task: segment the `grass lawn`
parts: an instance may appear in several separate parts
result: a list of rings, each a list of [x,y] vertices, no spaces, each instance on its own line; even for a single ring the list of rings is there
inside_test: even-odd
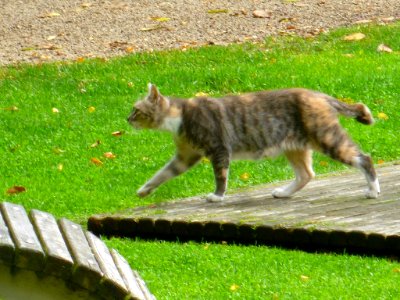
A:
[[[375,162],[388,162],[400,159],[399,137],[400,48],[400,23],[386,26],[372,26],[338,30],[309,40],[293,37],[270,38],[263,44],[249,44],[220,47],[214,46],[188,50],[134,54],[127,57],[104,60],[100,59],[35,65],[19,65],[0,68],[0,186],[1,200],[19,203],[26,207],[48,211],[59,217],[66,217],[84,225],[89,215],[211,192],[214,185],[211,165],[205,161],[186,174],[161,187],[149,198],[139,199],[134,192],[173,155],[174,148],[170,134],[148,131],[133,131],[125,121],[134,102],[145,94],[148,81],[157,84],[163,94],[188,97],[200,92],[216,96],[225,94],[288,87],[304,87],[319,90],[347,101],[360,101],[368,105],[377,121],[374,126],[364,126],[352,120],[343,119],[342,123],[365,152],[370,153]],[[381,258],[326,254],[310,254],[267,247],[192,243],[149,242],[138,240],[113,239],[106,242],[121,252],[146,280],[152,292],[160,299],[392,299],[400,296],[400,264]],[[257,184],[292,178],[293,174],[283,158],[256,162],[234,162],[230,172],[229,191]],[[318,175],[347,168],[320,155],[315,155],[314,169]],[[366,36],[363,40],[352,42],[342,40],[344,35],[362,31]],[[7,190],[13,186],[23,186],[27,191],[9,196]],[[391,46],[395,52],[381,53],[376,50],[381,43]],[[104,157],[107,152],[112,152],[113,158]]]

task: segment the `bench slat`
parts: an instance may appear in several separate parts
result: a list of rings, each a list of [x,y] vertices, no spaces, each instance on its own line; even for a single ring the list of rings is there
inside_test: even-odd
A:
[[[33,225],[41,242],[47,256],[45,266],[45,272],[62,278],[67,279],[71,276],[73,261],[56,220],[51,214],[36,210],[31,210],[30,215]]]
[[[89,243],[100,267],[104,274],[99,291],[99,293],[107,298],[111,299],[115,299],[116,296],[119,300],[123,298],[129,293],[123,280],[115,265],[112,257],[109,250],[105,244],[100,239],[90,232],[86,232],[86,236]]]
[[[14,255],[15,251],[15,247],[9,232],[2,215],[0,211],[0,264],[11,265],[13,264]]]
[[[0,208],[3,214],[5,222],[9,230],[16,247],[15,265],[18,267],[36,271],[41,271],[44,266],[44,259],[45,255],[38,238],[30,221],[26,212],[22,206],[10,203],[1,203]]]
[[[65,241],[75,262],[72,278],[73,281],[79,285],[91,291],[95,291],[99,284],[102,276],[102,272],[95,258],[87,241],[84,233],[80,225],[74,223],[64,218],[59,220],[59,225]]]
[[[125,260],[125,258],[120,255],[115,249],[111,249],[111,254],[118,269],[121,275],[124,280],[127,287],[130,292],[134,297],[134,299],[147,299],[137,279],[137,278],[130,267],[129,263]]]

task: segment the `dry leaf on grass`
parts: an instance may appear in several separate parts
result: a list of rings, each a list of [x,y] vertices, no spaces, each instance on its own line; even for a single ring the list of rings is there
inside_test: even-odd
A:
[[[98,166],[102,166],[103,164],[103,162],[97,158],[93,157],[95,158],[91,158],[91,162],[96,165]]]
[[[17,106],[13,105],[13,106],[2,108],[0,108],[1,110],[8,111],[18,111],[19,109]]]
[[[116,132],[112,132],[112,135],[116,137],[122,136],[123,134],[123,132],[121,131],[114,131]]]
[[[343,40],[344,39],[346,41],[358,41],[363,39],[367,36],[365,34],[358,32],[359,33],[355,33],[348,35],[344,36]]]
[[[384,44],[380,44],[377,48],[377,51],[380,52],[392,53],[394,51],[391,48]]]
[[[246,181],[250,178],[250,174],[246,172],[242,174],[241,173],[240,178],[241,180]]]
[[[379,118],[377,119],[383,120],[385,121],[389,119],[388,115],[383,112],[379,112],[377,116]]]
[[[26,191],[26,188],[22,186],[14,186],[10,188],[5,192],[10,195],[17,194],[21,193]]]
[[[309,277],[305,275],[301,275],[300,278],[301,281],[305,282],[309,281],[310,278]]]
[[[90,148],[91,146],[91,148],[95,148],[99,146],[101,143],[100,139],[99,141],[98,139],[95,143],[91,144]]]
[[[116,158],[116,154],[115,156],[112,152],[105,152],[103,155],[105,158],[112,159]]]

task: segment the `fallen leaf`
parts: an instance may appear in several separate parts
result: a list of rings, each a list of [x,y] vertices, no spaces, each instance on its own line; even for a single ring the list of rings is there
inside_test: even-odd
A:
[[[5,192],[10,195],[14,194],[18,194],[26,191],[26,188],[22,186],[14,186],[10,188]]]
[[[380,18],[379,20],[383,22],[391,22],[395,20],[396,19],[392,16],[390,17]]]
[[[383,120],[385,121],[389,119],[388,115],[382,112],[379,112],[377,116],[379,118],[377,119]]]
[[[83,57],[79,57],[75,60],[80,63],[81,63],[85,61],[85,58]]]
[[[96,108],[94,106],[90,106],[88,109],[88,112],[91,113],[95,112]]]
[[[246,172],[240,175],[240,179],[244,180],[245,181],[249,179],[250,178],[250,174]]]
[[[354,104],[355,102],[356,101],[351,98],[347,97],[344,98],[338,98],[338,100],[341,100],[339,101],[344,102],[348,104]]]
[[[47,45],[43,45],[37,48],[39,50],[60,50],[61,48],[62,47],[52,44],[45,44]]]
[[[391,48],[384,44],[380,44],[377,48],[377,51],[380,52],[392,53],[394,51]]]
[[[203,162],[201,163],[204,163],[209,164],[210,162],[210,160],[208,159],[209,158],[203,157],[201,161]]]
[[[359,20],[352,23],[354,24],[367,24],[372,22],[372,20],[370,19],[362,19],[364,20]]]
[[[63,163],[62,165],[61,163],[57,165],[57,170],[61,172],[63,169]]]
[[[44,15],[40,16],[40,18],[52,18],[60,16],[60,13],[56,12],[50,12]]]
[[[210,95],[204,92],[199,92],[194,95],[197,97],[206,97]]]
[[[301,275],[300,278],[301,281],[305,282],[309,281],[310,278],[309,277],[305,275]]]
[[[35,46],[27,46],[29,47],[25,47],[20,50],[22,51],[32,51],[37,50],[37,47]]]
[[[57,147],[53,149],[53,153],[57,154],[61,154],[65,152],[66,151],[60,148]]]
[[[49,36],[45,39],[48,41],[49,41],[53,40],[57,38],[57,35],[53,35]]]
[[[95,158],[91,158],[91,162],[96,165],[99,166],[103,165],[103,162],[97,158],[93,157]]]
[[[320,161],[319,165],[325,167],[329,166],[328,165],[328,162],[326,161]]]
[[[287,17],[283,18],[279,19],[278,23],[279,22],[280,23],[284,23],[296,21],[296,18],[290,17]]]
[[[93,5],[92,4],[92,3],[85,2],[87,3],[82,3],[81,6],[83,8],[88,8]]]
[[[264,10],[254,10],[253,13],[253,17],[258,18],[270,18],[272,14],[270,11]]]
[[[133,82],[128,82],[127,85],[129,88],[133,87],[134,83],[133,85]]]
[[[18,111],[19,109],[17,106],[13,105],[13,106],[2,108],[1,109],[1,110],[10,111]]]
[[[380,158],[377,162],[377,164],[383,164],[385,161],[381,159]]]
[[[89,147],[94,148],[95,148],[101,144],[101,142],[102,141],[98,140]]]
[[[149,159],[149,157],[145,157],[145,156],[141,158],[143,162],[144,161],[148,161]]]
[[[210,14],[216,14],[223,13],[227,13],[230,11],[227,9],[213,9],[206,11]]]
[[[239,286],[236,284],[232,284],[230,287],[230,291],[235,291],[239,289]]]
[[[400,273],[400,268],[394,268],[392,271],[395,273]]]
[[[170,20],[170,18],[166,17],[151,17],[150,19],[154,21],[161,22],[166,22]]]
[[[60,112],[57,108],[53,107],[52,109],[52,113],[58,114]]]
[[[118,137],[123,135],[123,132],[121,131],[116,131],[111,133],[113,134],[111,135]]]
[[[358,32],[359,33],[355,33],[348,35],[346,35],[343,39],[346,41],[358,41],[363,39],[367,36],[365,34]]]
[[[152,31],[161,29],[166,28],[166,27],[159,25],[161,24],[155,24],[157,25],[141,28],[140,31]]]
[[[105,158],[112,159],[116,158],[116,154],[115,156],[112,152],[105,152],[103,155]]]
[[[134,51],[134,47],[133,46],[129,46],[125,48],[125,52],[128,53],[132,53]]]

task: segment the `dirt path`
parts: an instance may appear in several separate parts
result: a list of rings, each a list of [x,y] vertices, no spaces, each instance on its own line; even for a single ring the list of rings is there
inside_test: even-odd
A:
[[[80,57],[108,57],[146,50],[157,49],[186,48],[206,44],[225,44],[234,42],[257,41],[269,35],[286,34],[315,35],[334,27],[350,25],[359,22],[373,21],[383,23],[400,19],[400,0],[394,0],[224,0],[113,0],[105,1],[83,0],[52,0],[18,1],[0,0],[0,65],[18,62],[38,62],[52,60],[76,59]]]

